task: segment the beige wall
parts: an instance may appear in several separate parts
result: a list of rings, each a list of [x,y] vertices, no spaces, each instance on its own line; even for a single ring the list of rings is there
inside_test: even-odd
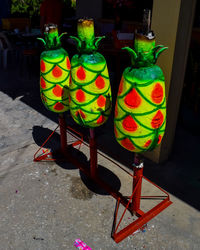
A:
[[[167,109],[167,123],[166,132],[161,145],[156,149],[154,151],[145,153],[145,156],[156,162],[162,162],[168,159],[173,145],[174,138],[181,97],[184,79],[184,75],[190,39],[196,0],[154,0],[152,16],[152,28],[156,35],[157,44],[162,44],[170,48],[162,54],[158,60],[158,64],[162,69],[164,73],[166,81]]]
[[[166,95],[168,96],[169,89],[171,77],[174,55],[178,25],[181,0],[175,0],[177,1],[171,0],[154,0],[152,15],[152,30],[155,32],[157,45],[158,44],[162,44],[168,47],[168,50],[162,53],[158,60],[158,64],[163,70],[165,75],[166,83]]]

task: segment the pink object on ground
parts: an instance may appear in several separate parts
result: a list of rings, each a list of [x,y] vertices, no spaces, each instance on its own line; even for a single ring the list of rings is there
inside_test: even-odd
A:
[[[80,250],[92,250],[92,248],[91,248],[84,243],[84,242],[79,239],[76,239],[74,243],[74,246],[78,248]]]

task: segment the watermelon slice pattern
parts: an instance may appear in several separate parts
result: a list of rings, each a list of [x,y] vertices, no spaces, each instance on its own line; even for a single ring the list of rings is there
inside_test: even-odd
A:
[[[69,110],[69,91],[70,71],[71,67],[69,58],[67,52],[63,48],[49,51],[45,51],[41,54],[40,63],[40,93],[42,101],[46,108],[51,111],[58,113],[62,113]]]
[[[165,89],[164,76],[161,69],[156,65],[154,66],[134,69],[129,67],[124,72],[120,84],[115,108],[114,129],[115,136],[119,144],[127,150],[135,152],[143,152],[149,150],[153,150],[161,141],[164,134],[166,123],[166,106]]]
[[[112,101],[111,90],[108,72],[107,65],[104,57],[98,52],[96,52],[89,54],[82,54],[81,56],[75,55],[72,59],[70,91],[70,108],[71,114],[76,123],[83,126],[91,128],[97,127],[105,123],[109,116],[111,111],[111,105]]]

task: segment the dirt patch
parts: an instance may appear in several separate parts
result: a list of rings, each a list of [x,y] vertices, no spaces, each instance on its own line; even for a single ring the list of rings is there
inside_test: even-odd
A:
[[[81,177],[71,177],[71,185],[70,190],[72,197],[76,199],[87,200],[91,199],[94,194],[92,191],[91,191],[85,186],[80,178]]]
[[[55,174],[56,177],[58,175],[56,169],[57,168],[54,168],[50,170],[50,172]]]

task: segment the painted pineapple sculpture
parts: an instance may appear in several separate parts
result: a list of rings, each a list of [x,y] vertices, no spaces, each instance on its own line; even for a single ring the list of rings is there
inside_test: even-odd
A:
[[[155,64],[160,53],[168,48],[161,45],[155,46],[155,39],[151,31],[147,36],[142,34],[135,33],[134,50],[127,47],[124,48],[130,53],[132,66],[125,69],[122,76],[120,84],[115,108],[114,129],[116,139],[121,146],[130,151],[137,152],[143,152],[149,150],[153,150],[161,141],[164,134],[166,123],[166,108],[165,87],[164,76],[160,67]]]
[[[45,25],[44,39],[38,38],[40,40],[44,43],[45,47],[45,51],[42,52],[40,58],[40,92],[42,101],[46,108],[54,112],[58,113],[62,113],[69,110],[69,90],[70,70],[71,66],[68,54],[61,46],[60,38],[63,34],[60,36],[58,36],[58,31],[57,26],[53,24]]]
[[[97,51],[99,43],[102,37],[96,38],[94,36],[94,23],[92,19],[88,20],[80,19],[78,22],[78,37],[71,36],[77,43],[78,54],[74,55],[71,61],[71,72],[70,95],[70,108],[71,114],[76,123],[83,126],[91,128],[97,127],[103,124],[107,120],[109,115],[111,111],[111,90],[107,66],[105,58],[99,53]]]

